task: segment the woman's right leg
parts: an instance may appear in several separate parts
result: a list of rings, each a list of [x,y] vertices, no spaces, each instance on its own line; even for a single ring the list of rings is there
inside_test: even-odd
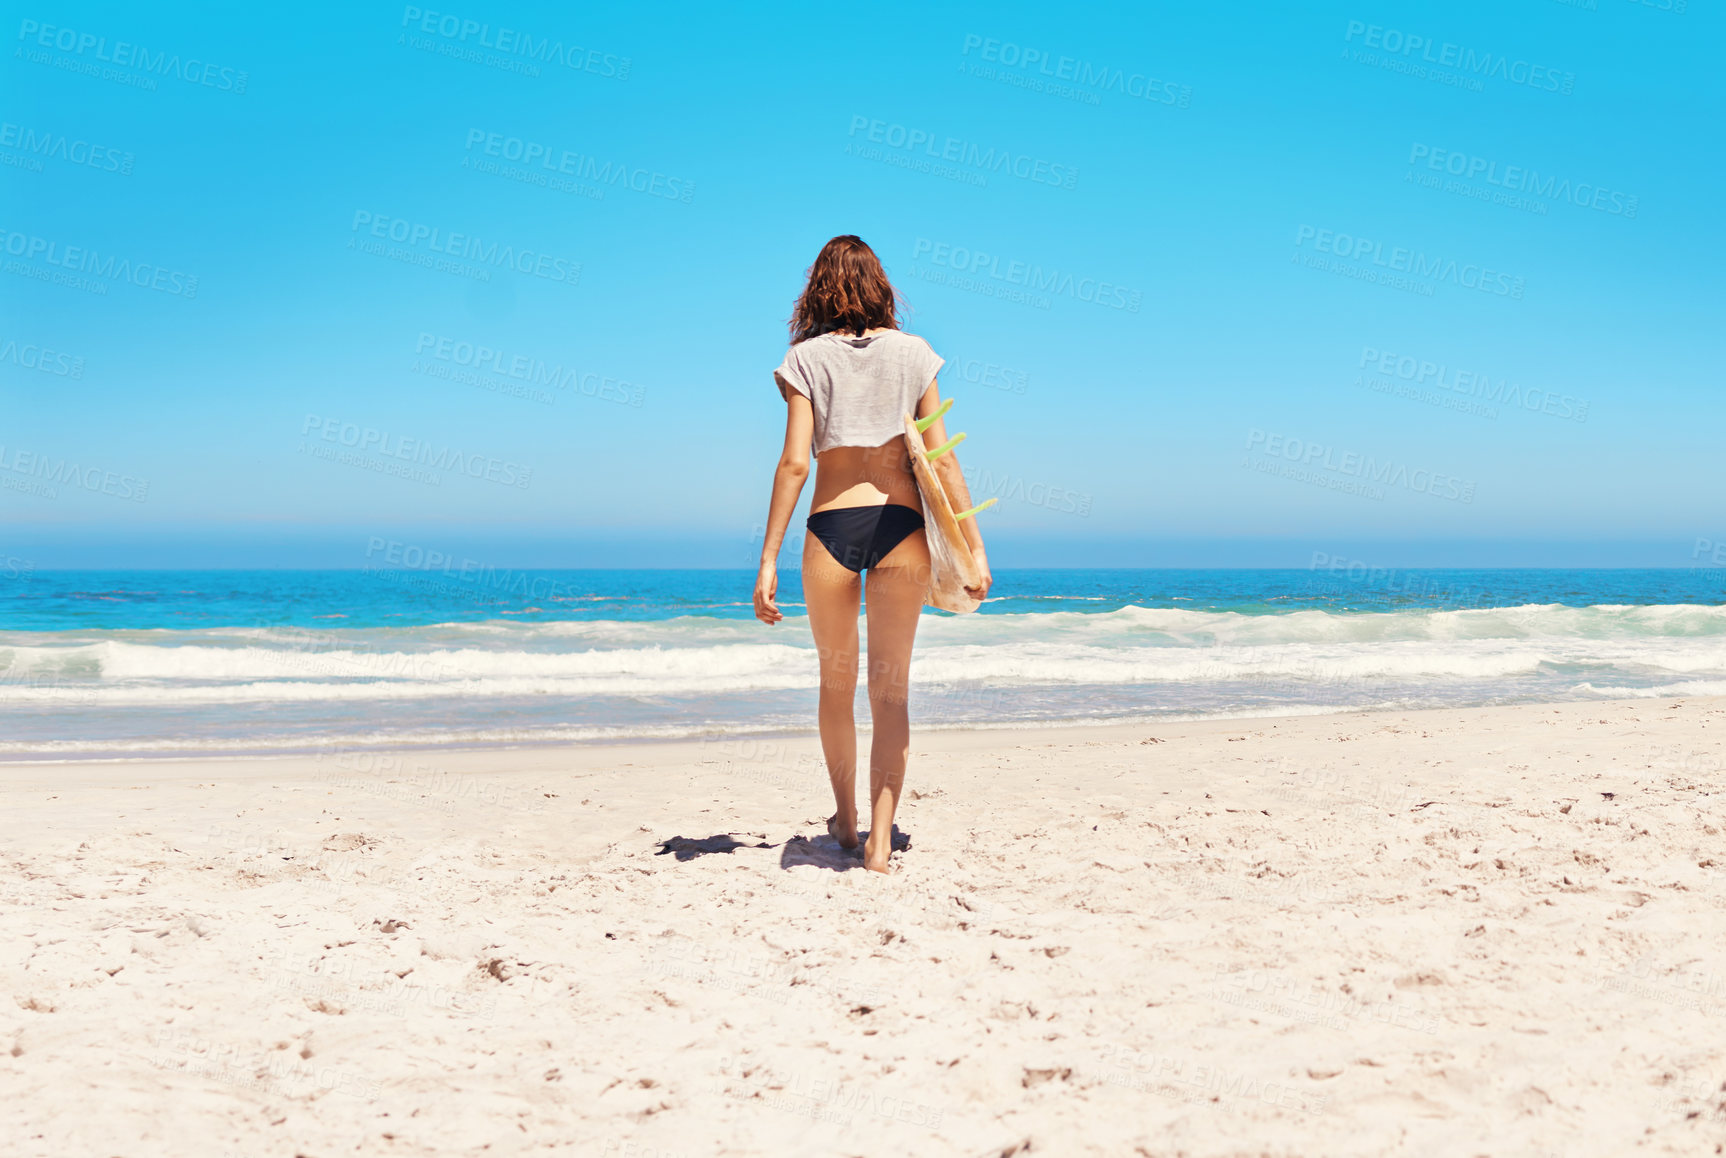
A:
[[[858,620],[862,582],[860,575],[839,564],[815,535],[806,533],[803,554],[802,582],[809,621],[819,657],[820,681],[818,717],[823,751],[836,804],[836,813],[829,823],[829,831],[845,849],[858,845],[855,781],[856,775],[856,739],[853,706],[857,679],[859,651]]]

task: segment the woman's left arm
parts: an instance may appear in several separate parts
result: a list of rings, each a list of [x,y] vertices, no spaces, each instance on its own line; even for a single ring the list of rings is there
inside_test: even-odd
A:
[[[777,558],[792,515],[809,472],[809,462],[813,431],[813,412],[809,398],[795,391],[787,390],[787,417],[784,445],[775,472],[754,599],[755,614],[762,622],[770,625],[784,619],[775,602],[777,590]]]

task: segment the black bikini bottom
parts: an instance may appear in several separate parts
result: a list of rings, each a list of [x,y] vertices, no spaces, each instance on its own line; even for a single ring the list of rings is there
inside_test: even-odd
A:
[[[895,504],[832,509],[811,514],[805,525],[826,547],[836,561],[856,573],[874,567],[900,542],[926,524],[923,515],[917,509]]]

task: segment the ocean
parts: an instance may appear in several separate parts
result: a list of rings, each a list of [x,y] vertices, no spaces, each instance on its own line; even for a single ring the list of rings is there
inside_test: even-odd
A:
[[[0,760],[122,759],[374,748],[513,746],[651,737],[714,737],[812,731],[817,690],[816,662],[795,571],[781,572],[783,623],[769,629],[751,617],[752,571],[486,571],[381,569],[308,571],[29,571],[0,572]],[[1376,570],[1358,566],[1301,570],[1004,570],[979,614],[925,613],[912,672],[912,718],[917,728],[1065,725],[1634,697],[1726,694],[1726,570]]]

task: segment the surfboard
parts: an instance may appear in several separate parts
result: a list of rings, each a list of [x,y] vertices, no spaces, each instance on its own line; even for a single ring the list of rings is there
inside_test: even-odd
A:
[[[930,551],[932,574],[925,605],[960,614],[974,612],[981,603],[965,591],[965,587],[981,584],[982,574],[963,535],[961,521],[995,504],[994,497],[970,510],[956,513],[932,464],[966,438],[962,432],[937,448],[926,449],[922,433],[952,407],[954,399],[948,398],[935,413],[920,421],[905,413],[905,439],[924,510],[926,537]]]

